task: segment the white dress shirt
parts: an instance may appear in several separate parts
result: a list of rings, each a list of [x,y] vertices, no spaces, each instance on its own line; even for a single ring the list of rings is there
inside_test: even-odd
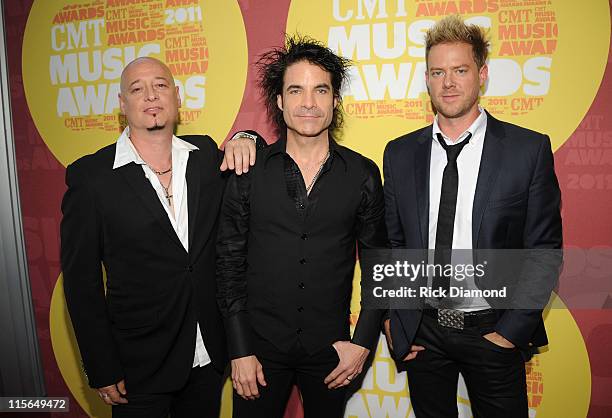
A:
[[[190,152],[199,148],[173,135],[172,140],[172,172],[171,180],[174,211],[170,206],[164,190],[158,177],[140,156],[130,139],[128,126],[117,140],[113,169],[126,165],[133,162],[141,166],[146,177],[156,192],[161,204],[166,212],[174,230],[184,248],[188,252],[188,215],[186,169]],[[193,367],[204,366],[212,362],[205,346],[201,334],[199,323],[196,323],[196,343]]]
[[[447,164],[447,155],[445,150],[438,141],[438,133],[442,134],[443,138],[448,145],[458,144],[466,139],[469,133],[473,135],[461,151],[457,159],[458,177],[458,186],[456,210],[454,224],[452,249],[472,249],[472,215],[473,205],[482,154],[487,123],[486,113],[479,107],[480,114],[468,129],[460,135],[456,141],[451,141],[439,128],[437,116],[434,120],[430,165],[429,206],[429,249],[435,249],[438,214],[444,168]],[[453,306],[464,311],[471,311],[491,308],[484,298],[471,298],[469,299],[453,299]],[[472,251],[461,251],[453,252],[451,264],[472,264]],[[471,289],[476,289],[473,276],[468,276],[460,286]]]

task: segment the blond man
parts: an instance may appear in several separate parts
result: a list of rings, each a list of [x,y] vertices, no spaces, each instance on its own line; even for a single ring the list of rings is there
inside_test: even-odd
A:
[[[385,203],[387,227],[392,246],[398,248],[435,250],[435,264],[445,263],[443,254],[462,249],[474,250],[487,249],[559,249],[562,244],[559,188],[553,165],[553,157],[548,136],[498,120],[479,106],[479,95],[488,78],[488,42],[483,28],[466,24],[456,15],[439,20],[426,34],[426,82],[436,116],[433,124],[391,141],[384,153]],[[431,298],[425,299],[424,309],[394,310],[385,324],[388,339],[401,366],[408,371],[410,397],[417,417],[457,417],[456,397],[458,377],[460,372],[466,383],[474,417],[528,417],[524,360],[530,358],[536,347],[548,344],[540,309],[506,309],[485,298]],[[463,285],[472,289],[481,289],[488,285],[472,278]],[[433,276],[430,286],[442,290],[450,284]]]

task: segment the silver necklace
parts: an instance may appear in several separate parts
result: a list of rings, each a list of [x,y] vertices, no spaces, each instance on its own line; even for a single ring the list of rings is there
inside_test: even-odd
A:
[[[172,182],[172,175],[171,173],[167,188],[163,184],[160,179],[160,183],[165,193],[165,197],[167,200],[169,205],[171,205],[171,200],[173,197],[173,195],[169,194],[169,190],[171,186]]]
[[[156,175],[161,176],[166,174],[172,171],[172,163],[170,166],[167,170],[159,171],[156,170],[145,161],[143,160],[144,162]],[[136,152],[141,159],[140,155],[136,149]],[[131,143],[131,136],[127,136],[130,140]],[[133,146],[135,150],[135,148],[137,147]]]
[[[166,170],[162,171],[158,171],[156,170],[148,164],[147,165],[155,174],[159,176],[164,175],[172,171],[172,166]]]
[[[306,191],[306,192],[308,196],[310,192],[319,176],[320,175],[324,165],[330,157],[330,153],[329,150],[326,156],[322,161],[319,168],[308,187],[307,186]]]

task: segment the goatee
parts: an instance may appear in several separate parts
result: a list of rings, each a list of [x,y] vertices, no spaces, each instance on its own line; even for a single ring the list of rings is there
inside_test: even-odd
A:
[[[153,127],[148,127],[147,130],[148,131],[150,132],[164,129],[165,125],[159,125],[158,126],[157,121]]]

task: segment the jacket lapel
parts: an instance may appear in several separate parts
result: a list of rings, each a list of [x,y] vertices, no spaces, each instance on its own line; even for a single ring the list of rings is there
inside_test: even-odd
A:
[[[500,171],[504,150],[504,145],[502,140],[505,135],[505,131],[501,123],[487,112],[487,127],[485,135],[478,177],[473,205],[472,224],[472,242],[473,248],[478,248],[478,237],[481,224],[484,213],[489,197]]]
[[[186,169],[187,195],[188,211],[188,234],[189,252],[193,254],[193,250],[194,237],[197,223],[196,222],[198,214],[201,186],[201,171],[200,164],[196,161],[198,150],[194,150],[189,153],[189,157]]]
[[[428,242],[429,228],[428,224],[429,212],[429,180],[430,160],[432,141],[432,127],[428,126],[422,133],[421,136],[417,139],[418,143],[417,149],[415,153],[415,159],[414,164],[415,170],[416,196],[418,215],[420,222],[420,227],[421,239],[423,248],[428,248]]]
[[[117,169],[141,200],[143,204],[149,211],[157,221],[160,226],[168,235],[175,244],[184,249],[169,219],[167,214],[160,201],[154,189],[145,175],[141,167],[133,162]]]

